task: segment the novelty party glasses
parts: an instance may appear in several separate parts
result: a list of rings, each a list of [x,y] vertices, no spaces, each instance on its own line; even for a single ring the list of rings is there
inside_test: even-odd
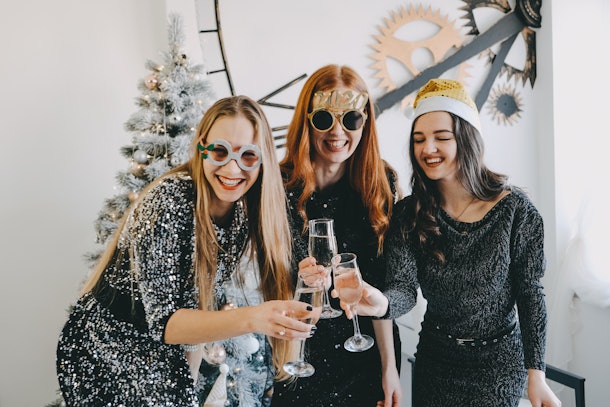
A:
[[[312,126],[317,130],[321,132],[327,131],[333,128],[335,124],[335,118],[338,118],[342,128],[346,131],[356,131],[362,128],[367,118],[366,113],[358,110],[349,110],[341,112],[334,112],[324,109],[319,109],[308,114],[307,116]]]
[[[314,94],[312,100],[312,111],[307,116],[313,128],[321,132],[329,131],[335,124],[335,119],[337,116],[342,127],[345,131],[356,131],[362,128],[368,116],[364,112],[365,107],[368,100],[368,94],[365,92],[358,92],[351,90],[334,89],[327,91],[319,91]]]
[[[233,148],[229,142],[225,140],[216,140],[211,142],[208,146],[204,146],[199,143],[198,148],[201,152],[202,159],[207,159],[213,164],[217,166],[222,166],[226,164],[231,160],[235,160],[239,167],[240,168],[245,171],[250,171],[259,167],[262,162],[261,152],[259,147],[252,144],[248,144],[241,147],[237,153],[233,152]]]

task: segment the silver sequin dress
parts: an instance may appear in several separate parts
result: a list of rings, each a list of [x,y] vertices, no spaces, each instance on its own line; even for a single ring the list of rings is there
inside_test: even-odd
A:
[[[188,175],[174,175],[166,178],[152,189],[131,213],[120,239],[118,249],[95,289],[81,297],[73,307],[59,339],[57,350],[57,374],[63,397],[68,406],[124,406],[128,407],[161,406],[200,406],[219,375],[219,368],[203,361],[199,381],[195,387],[185,356],[185,346],[165,344],[163,339],[166,324],[171,315],[180,308],[198,308],[198,293],[193,283],[192,269],[194,245],[194,184]],[[273,384],[273,371],[269,344],[263,335],[250,334],[220,342],[226,352],[227,378],[227,406],[251,405],[258,406],[269,404],[263,393]],[[219,257],[216,292],[218,302],[226,300],[228,280],[222,278],[223,264]],[[261,300],[255,288],[247,292],[232,290],[232,301],[240,295],[247,297],[244,301],[251,305]],[[231,234],[217,228],[219,239]],[[243,351],[243,341],[249,344],[248,352]]]

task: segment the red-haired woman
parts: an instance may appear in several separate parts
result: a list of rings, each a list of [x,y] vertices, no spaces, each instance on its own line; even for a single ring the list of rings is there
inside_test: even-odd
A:
[[[389,226],[390,213],[398,195],[396,173],[380,157],[373,107],[365,82],[354,70],[346,66],[328,65],[319,69],[308,78],[299,96],[294,115],[288,129],[285,159],[280,162],[289,203],[294,237],[294,260],[299,262],[299,273],[324,272],[308,254],[307,221],[316,218],[333,218],[339,252],[352,252],[357,254],[360,268],[365,280],[381,288],[385,280],[385,266],[382,254],[384,236]],[[332,319],[322,319],[318,322],[316,335],[307,341],[308,359],[316,368],[315,374],[307,378],[300,378],[294,383],[288,381],[276,383],[272,406],[373,406],[383,399],[398,402],[400,395],[398,372],[400,349],[400,339],[394,322],[363,317],[360,321],[361,331],[376,338],[375,347],[364,352],[353,353],[344,349],[343,342],[353,334],[352,322],[343,316]]]

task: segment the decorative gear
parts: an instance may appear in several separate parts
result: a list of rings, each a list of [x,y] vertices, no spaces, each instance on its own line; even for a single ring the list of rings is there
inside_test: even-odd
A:
[[[418,49],[423,48],[428,50],[432,56],[434,64],[440,63],[452,50],[459,48],[464,42],[466,37],[460,33],[459,29],[454,27],[454,21],[450,21],[446,16],[441,16],[440,10],[433,11],[431,7],[425,9],[420,5],[417,9],[411,5],[408,10],[402,6],[399,12],[393,12],[391,18],[385,19],[385,26],[379,26],[381,34],[374,36],[378,43],[371,46],[377,51],[370,56],[376,61],[372,66],[378,70],[374,76],[382,81],[377,85],[388,91],[394,90],[397,86],[390,76],[388,65],[388,60],[398,61],[414,78],[422,71],[413,64],[413,52]],[[398,38],[396,34],[403,26],[416,21],[426,21],[439,27],[438,31],[432,36],[423,40],[411,41]],[[463,63],[457,67],[457,79],[463,82],[470,76],[467,71],[471,64]],[[412,97],[408,96],[401,102],[401,108],[405,109],[412,101]]]
[[[511,125],[515,123],[520,117],[521,112],[523,111],[521,98],[516,89],[512,88],[507,85],[499,86],[493,89],[488,100],[487,105],[488,110],[494,120],[499,124]]]
[[[506,74],[507,79],[520,79],[523,85],[529,80],[533,88],[536,76],[535,32],[526,26],[521,32],[525,45],[525,62],[522,70],[505,63],[498,74],[500,75]],[[492,7],[506,14],[512,11],[509,4],[508,0],[490,0],[486,1],[476,0],[462,0],[466,5],[460,9],[467,11],[463,18],[469,21],[466,25],[471,28],[469,34],[478,35],[479,31],[473,13],[474,9],[481,7]],[[496,54],[488,49],[487,56],[489,63],[493,62]]]
[[[511,8],[508,0],[462,0],[466,5],[459,9],[466,11],[466,15],[461,17],[469,21],[466,26],[470,27],[469,35],[474,35],[476,36],[480,34],[480,32],[476,24],[473,12],[475,8],[484,7],[489,7],[494,8],[500,11],[505,14],[511,11]]]
[[[525,59],[524,68],[521,70],[505,63],[500,70],[499,75],[505,74],[508,79],[516,78],[517,79],[521,79],[522,84],[524,87],[528,79],[533,88],[536,77],[536,71],[535,32],[526,26],[520,33],[524,40],[526,57]],[[490,50],[488,50],[488,56],[490,64],[493,61],[496,55]]]

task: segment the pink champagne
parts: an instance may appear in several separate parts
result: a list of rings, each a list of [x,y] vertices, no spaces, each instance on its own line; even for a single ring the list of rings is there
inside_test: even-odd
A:
[[[345,269],[338,273],[335,272],[334,280],[335,288],[338,290],[339,296],[343,301],[351,305],[358,303],[362,296],[362,285],[358,275],[355,269]]]

